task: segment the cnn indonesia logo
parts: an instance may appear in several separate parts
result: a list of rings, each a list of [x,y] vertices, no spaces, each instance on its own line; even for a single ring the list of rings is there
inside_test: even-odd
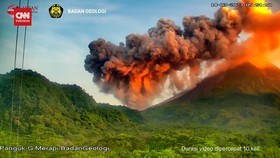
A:
[[[31,26],[32,24],[32,9],[30,8],[14,8],[14,26]]]

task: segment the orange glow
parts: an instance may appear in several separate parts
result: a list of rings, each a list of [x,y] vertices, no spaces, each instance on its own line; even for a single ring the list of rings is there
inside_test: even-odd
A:
[[[280,47],[274,51],[269,55],[268,60],[276,66],[280,68]]]
[[[239,63],[246,62],[248,61],[260,68],[263,68],[269,65],[269,63],[278,64],[280,65],[280,12],[272,13],[269,7],[259,6],[253,6],[255,7],[243,8],[244,13],[248,12],[248,15],[243,17],[244,22],[243,24],[244,26],[243,31],[249,34],[248,38],[240,43],[240,47],[235,49],[237,52],[241,52],[241,55],[237,57],[236,61]],[[262,4],[262,5],[268,2],[265,0],[242,0],[243,3]]]
[[[255,6],[254,8],[253,6],[253,11],[257,13],[264,14],[272,14],[272,12],[268,7],[262,6]],[[266,1],[264,0],[254,0],[253,4],[262,4],[262,5],[266,3]]]
[[[249,59],[249,60],[252,64],[259,68],[264,68],[268,65],[270,65],[270,62],[268,61],[268,57],[264,55],[260,56],[259,56]]]
[[[264,55],[260,55],[256,57],[249,59],[250,62],[256,66],[260,68],[264,68],[272,63],[273,64],[278,67],[280,68],[280,48],[278,48],[278,49],[274,51]]]

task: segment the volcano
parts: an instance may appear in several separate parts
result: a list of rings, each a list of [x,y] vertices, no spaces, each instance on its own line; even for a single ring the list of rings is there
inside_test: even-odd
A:
[[[180,103],[187,101],[192,101],[203,98],[222,98],[227,95],[234,94],[260,95],[265,94],[273,94],[280,95],[280,69],[277,67],[271,64],[263,68],[258,68],[252,64],[248,62],[227,71],[206,79],[204,80],[193,89],[190,91],[186,91],[178,94],[164,102],[159,104],[160,105],[166,104]]]
[[[250,129],[252,127],[257,127],[254,129],[260,129],[264,127],[277,125],[279,127],[280,112],[280,69],[272,64],[268,65],[264,68],[259,68],[250,63],[245,63],[204,80],[193,89],[189,91],[181,93],[168,100],[146,110],[143,113],[146,117],[158,123],[166,122],[183,123],[199,125],[213,126],[221,128],[227,128]]]

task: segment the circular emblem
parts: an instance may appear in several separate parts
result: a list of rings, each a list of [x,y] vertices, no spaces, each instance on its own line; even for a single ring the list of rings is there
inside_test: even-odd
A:
[[[49,13],[52,18],[60,18],[61,17],[63,13],[63,9],[60,5],[56,4],[52,5],[49,9]]]

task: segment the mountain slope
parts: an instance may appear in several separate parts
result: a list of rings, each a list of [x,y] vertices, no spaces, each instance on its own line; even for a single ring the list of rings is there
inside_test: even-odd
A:
[[[143,112],[143,116],[149,120],[159,123],[164,122],[182,123],[191,124],[199,126],[202,125],[220,128],[225,128],[249,130],[259,130],[268,127],[280,126],[279,122],[280,116],[280,70],[276,67],[272,65],[264,69],[259,69],[249,63],[246,63],[222,73],[204,80],[191,91],[180,94],[157,106],[151,108]],[[251,129],[252,126],[256,128]]]
[[[19,120],[21,133],[31,133],[35,132],[41,128],[48,130],[53,131],[57,134],[65,135],[66,134],[77,134],[84,131],[80,129],[87,131],[88,130],[93,130],[98,131],[121,124],[124,126],[134,126],[135,122],[134,123],[135,118],[131,118],[124,112],[126,108],[124,106],[122,109],[109,106],[105,108],[94,101],[92,97],[87,94],[83,89],[76,85],[62,85],[50,82],[47,78],[37,73],[30,70],[14,70],[9,73],[0,76],[0,116],[3,116],[0,121],[0,128],[5,129],[10,129],[11,123],[11,114],[13,119],[12,122],[13,128],[15,131]],[[131,110],[131,111],[136,117],[138,112]],[[14,96],[13,93],[13,86],[15,87]],[[14,110],[11,112],[12,105]],[[139,116],[137,119],[142,120]],[[20,107],[20,114],[19,111],[19,105]]]
[[[193,89],[188,92],[183,92],[172,98],[168,101],[175,102],[181,102],[194,100],[198,99],[202,97],[222,97],[227,94],[231,94],[235,93],[252,95],[263,94],[275,94],[280,95],[280,69],[270,64],[267,68],[259,69],[248,62],[238,66],[225,72],[219,74],[211,77],[204,80]],[[164,104],[168,104],[167,100]]]
[[[221,101],[219,97],[217,100],[202,99],[198,99],[190,101],[184,101],[174,104],[172,103],[140,112],[129,109],[125,107],[113,106],[106,104],[98,104],[77,85],[62,85],[51,82],[43,76],[35,72],[28,70],[15,70],[11,72],[0,76],[0,139],[1,145],[6,147],[19,146],[29,147],[42,146],[44,150],[26,150],[22,151],[4,150],[0,151],[0,157],[97,157],[131,157],[135,158],[146,157],[247,157],[275,157],[280,154],[279,143],[280,143],[279,132],[280,130],[277,116],[279,116],[279,111],[275,110],[275,106],[269,106],[261,104],[254,97],[248,100],[249,104],[244,107],[244,111],[239,111],[239,103],[238,99]],[[206,152],[182,151],[181,146],[193,147],[240,146],[249,146],[261,146],[261,152]],[[101,150],[80,150],[72,151],[66,150],[50,151],[43,147],[59,147],[62,146],[73,147],[73,146],[97,148]],[[235,125],[243,129],[240,125],[251,125],[250,129],[259,130],[255,133],[242,132],[215,128],[217,127],[222,128],[231,127]],[[14,108],[12,114],[12,121],[13,127],[11,132],[10,124],[13,88],[13,83],[15,83]],[[22,81],[21,102],[19,102],[21,77]],[[19,118],[18,109],[20,104],[20,114]],[[254,118],[261,122],[254,122]],[[214,103],[219,99],[219,104]],[[256,104],[251,105],[253,100]],[[251,107],[256,105],[256,109]],[[19,130],[16,129],[19,124]],[[235,119],[228,116],[235,117]],[[239,98],[242,99],[243,95]]]

